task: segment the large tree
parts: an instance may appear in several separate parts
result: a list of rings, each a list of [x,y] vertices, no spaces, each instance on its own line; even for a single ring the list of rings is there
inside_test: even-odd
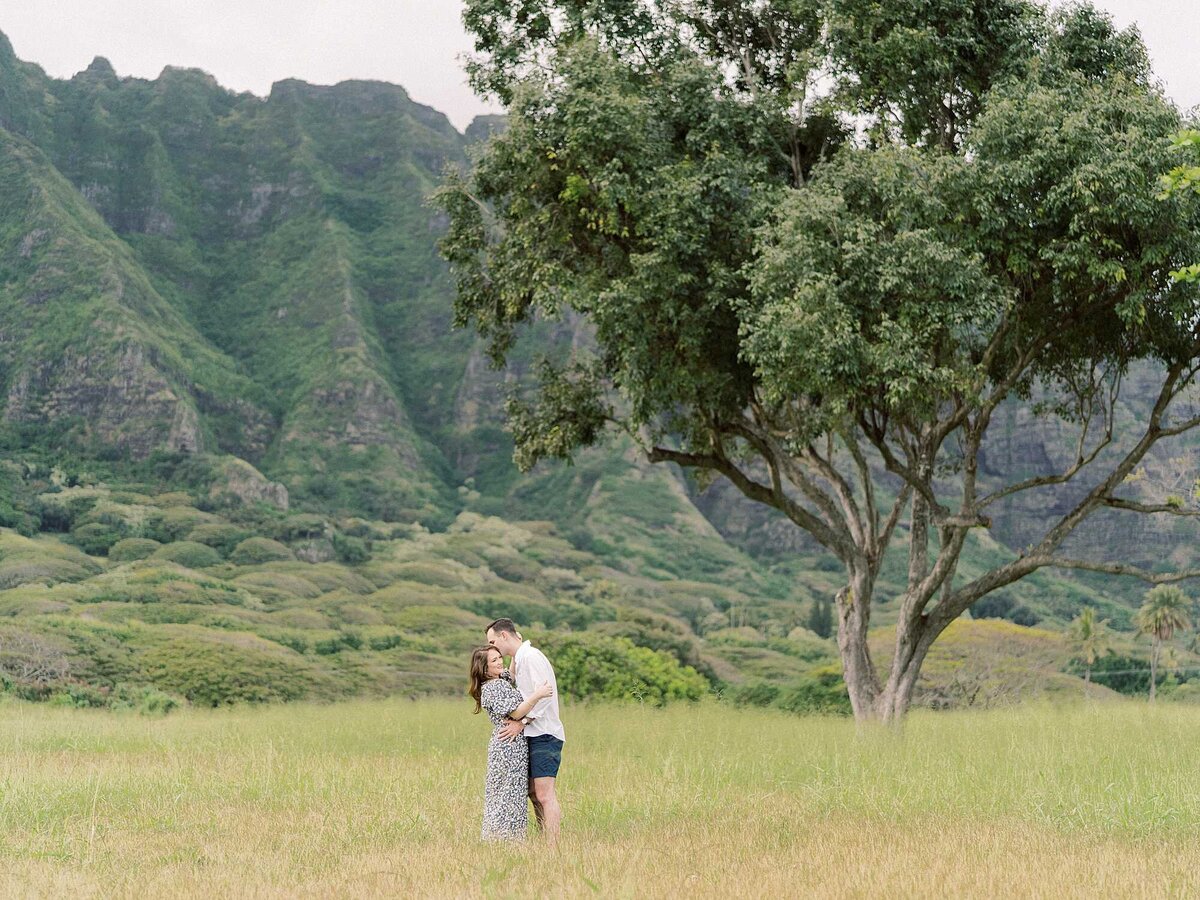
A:
[[[615,427],[639,442],[651,459],[726,478],[748,497],[778,510],[842,562],[846,585],[836,594],[838,643],[855,715],[892,720],[904,714],[929,647],[950,623],[984,595],[1048,566],[1072,566],[1168,580],[1186,573],[1148,572],[1121,563],[1066,558],[1063,543],[1093,512],[1109,507],[1164,516],[1189,510],[1122,497],[1120,486],[1159,441],[1197,426],[1200,418],[1176,411],[1197,373],[1200,308],[1195,285],[1173,283],[1168,273],[1194,258],[1198,221],[1178,199],[1159,200],[1157,176],[1171,165],[1166,136],[1179,129],[1179,118],[1155,87],[1140,40],[1085,5],[1051,14],[1023,0],[470,0],[463,18],[477,40],[472,82],[507,105],[508,129],[485,146],[469,175],[452,176],[437,198],[451,221],[442,249],[457,274],[457,322],[477,328],[500,365],[525,325],[538,316],[582,315],[593,327],[594,348],[545,362],[536,381],[508,409],[520,466],[570,455]],[[1034,397],[1037,410],[1079,427],[1078,451],[1069,467],[1002,486],[984,485],[978,467],[996,411],[1010,399]],[[955,574],[971,529],[987,528],[992,505],[1019,492],[1043,490],[1081,477],[1088,486],[1040,538],[1002,565],[967,579]],[[885,556],[908,551],[891,662],[877,667],[867,643],[872,600]],[[1128,367],[1145,360],[1161,373],[1156,394],[1128,446],[1112,449],[1114,399]]]

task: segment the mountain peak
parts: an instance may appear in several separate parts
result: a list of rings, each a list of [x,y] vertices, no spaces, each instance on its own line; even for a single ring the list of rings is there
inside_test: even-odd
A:
[[[199,81],[212,88],[223,91],[216,79],[213,75],[202,69],[194,67],[184,67],[168,65],[162,69],[157,79],[160,83],[185,80],[189,79]]]
[[[89,65],[74,77],[92,80],[114,85],[118,83],[119,79],[110,61],[102,56],[96,56]]]
[[[467,127],[464,134],[469,143],[487,140],[492,134],[503,134],[507,127],[507,116],[500,114],[483,114],[475,117]]]
[[[115,76],[115,71],[111,63],[107,58],[97,55],[84,71],[88,73],[108,76],[109,75]]]
[[[11,66],[16,60],[14,50],[10,41],[4,33],[0,31],[0,65]]]

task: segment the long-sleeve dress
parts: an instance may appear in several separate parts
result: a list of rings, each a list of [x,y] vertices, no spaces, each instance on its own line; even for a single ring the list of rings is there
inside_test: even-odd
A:
[[[483,840],[522,840],[526,836],[528,821],[528,747],[524,734],[509,742],[498,737],[498,730],[509,721],[507,716],[523,702],[522,694],[504,677],[491,679],[482,685],[480,703],[493,722],[494,728],[488,747],[488,755],[482,835]]]

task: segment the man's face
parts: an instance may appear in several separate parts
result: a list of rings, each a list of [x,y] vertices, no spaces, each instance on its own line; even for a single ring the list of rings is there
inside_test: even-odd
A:
[[[511,655],[521,645],[516,636],[507,632],[499,632],[489,628],[486,634],[487,643],[491,646],[496,648],[506,655]]]

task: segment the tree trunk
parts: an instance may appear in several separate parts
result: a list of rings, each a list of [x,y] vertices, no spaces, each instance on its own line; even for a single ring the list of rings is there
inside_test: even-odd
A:
[[[1149,701],[1154,704],[1156,697],[1156,685],[1157,667],[1160,645],[1160,641],[1156,634],[1153,639],[1151,661],[1151,673],[1149,693]]]
[[[861,721],[878,718],[878,703],[880,695],[880,686],[870,654],[867,641],[873,585],[868,575],[861,571],[852,571],[848,585],[837,593],[838,624],[838,644],[843,666],[843,676],[855,718]]]
[[[1085,668],[1085,686],[1090,686],[1091,680],[1090,676],[1091,674],[1091,666],[1087,665]]]
[[[901,721],[909,708],[922,665],[932,641],[922,630],[919,634],[915,628],[910,627],[906,640],[912,642],[912,650],[902,658],[899,654],[893,661],[893,669],[889,676],[888,682],[879,700],[878,711],[879,718],[886,723],[897,724]]]
[[[896,648],[886,685],[881,685],[870,652],[867,639],[873,584],[866,574],[851,574],[850,585],[838,592],[837,601],[839,616],[838,643],[843,666],[843,675],[855,718],[860,721],[878,721],[897,725],[908,711],[924,660],[941,629],[921,616],[898,622]]]

